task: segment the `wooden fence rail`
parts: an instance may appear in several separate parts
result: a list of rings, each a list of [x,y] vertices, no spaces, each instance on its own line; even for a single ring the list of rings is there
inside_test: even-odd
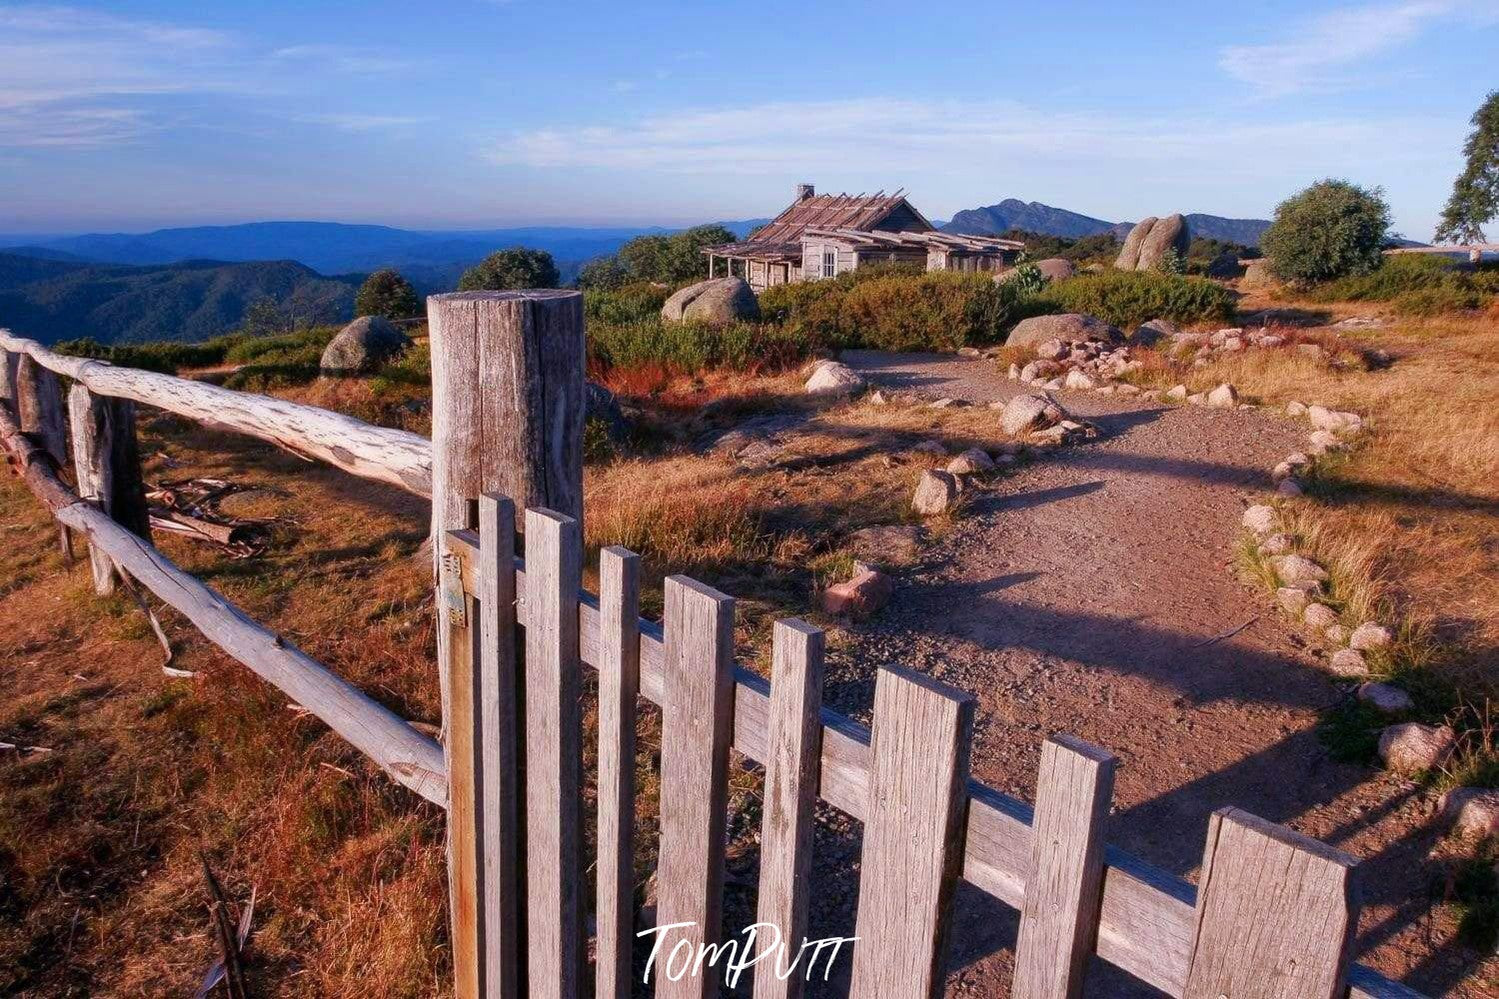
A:
[[[669,580],[664,623],[638,618],[638,558],[618,548],[600,553],[600,596],[579,589],[578,518],[538,509],[522,511],[503,496],[476,490],[461,496],[470,524],[439,535],[440,666],[445,693],[446,751],[185,573],[104,510],[72,493],[38,433],[26,434],[4,403],[15,401],[20,354],[100,396],[133,400],[279,444],[362,476],[431,495],[432,443],[307,406],[62,356],[0,330],[0,437],[32,489],[65,526],[85,533],[102,555],[188,617],[208,638],[312,711],[407,786],[448,809],[455,977],[461,999],[583,993],[585,911],[597,915],[595,986],[599,996],[629,995],[633,946],[633,717],[637,695],[663,708],[659,923],[696,921],[696,929],[668,940],[653,973],[659,995],[711,995],[712,974],[671,981],[673,945],[718,940],[728,748],[767,767],[759,914],[792,935],[805,932],[812,802],[819,798],[865,823],[865,851],[852,970],[857,995],[926,996],[940,990],[952,890],[958,876],[1022,913],[1014,996],[1077,996],[1092,953],[1172,996],[1418,997],[1416,993],[1348,960],[1357,907],[1353,858],[1239,811],[1214,816],[1199,889],[1102,843],[1099,831],[1111,796],[1113,760],[1106,752],[1060,735],[1044,745],[1036,809],[967,778],[972,702],[959,692],[905,671],[883,670],[878,677],[873,731],[820,706],[822,633],[799,621],[777,622],[771,681],[732,664],[732,599],[688,579]],[[582,899],[579,667],[584,663],[600,672],[597,900]],[[761,965],[753,983],[757,999],[798,995],[795,975],[780,980]],[[524,558],[514,548],[516,513],[526,523]],[[490,350],[488,363],[514,363],[516,353]],[[513,328],[489,338],[526,346]],[[487,481],[481,453],[468,482]],[[531,323],[523,308],[504,322]],[[567,328],[548,333],[581,343]]]

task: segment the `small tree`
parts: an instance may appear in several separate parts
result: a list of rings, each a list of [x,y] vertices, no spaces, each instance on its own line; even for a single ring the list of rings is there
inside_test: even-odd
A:
[[[586,289],[606,290],[619,287],[630,281],[630,275],[617,255],[607,255],[590,260],[580,268],[577,281],[578,287]]]
[[[473,267],[464,272],[457,287],[461,291],[554,288],[560,284],[560,275],[551,254],[545,251],[518,247],[495,252]]]
[[[1434,238],[1436,242],[1471,243],[1484,241],[1483,226],[1499,217],[1499,90],[1490,93],[1471,119],[1473,130],[1464,144],[1465,168],[1455,181],[1453,190]]]
[[[292,322],[286,311],[271,297],[261,297],[249,305],[244,311],[241,322],[241,330],[252,336],[267,336],[286,332],[292,328]]]
[[[1367,273],[1377,268],[1382,261],[1381,249],[1390,223],[1390,213],[1381,189],[1365,189],[1347,181],[1328,179],[1313,185],[1278,205],[1273,222],[1260,243],[1276,274],[1286,280],[1307,282],[1329,280],[1349,275]]]
[[[400,273],[393,269],[381,269],[370,274],[357,293],[355,301],[355,316],[382,316],[389,319],[404,319],[416,317],[419,313],[420,303],[414,288]]]

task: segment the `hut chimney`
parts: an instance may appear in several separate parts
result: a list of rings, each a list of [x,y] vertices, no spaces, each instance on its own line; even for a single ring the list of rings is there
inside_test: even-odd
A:
[[[814,185],[807,183],[796,184],[796,199],[798,202],[806,200],[814,196],[815,192]]]

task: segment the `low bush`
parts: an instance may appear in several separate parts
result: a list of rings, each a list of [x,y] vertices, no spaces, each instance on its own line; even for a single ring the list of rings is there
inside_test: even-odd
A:
[[[325,325],[274,336],[242,339],[226,351],[225,362],[245,365],[226,379],[224,385],[229,388],[250,391],[262,391],[310,382],[318,376],[321,355],[328,343],[339,331],[339,327]]]
[[[1038,273],[1028,281],[1025,275],[998,286],[987,273],[923,272],[904,267],[876,267],[859,268],[835,279],[788,284],[769,289],[760,295],[761,313],[785,331],[814,345],[862,347],[890,350],[953,350],[964,345],[998,342],[1005,328],[1018,317],[1018,306],[1040,286]]]
[[[231,334],[198,343],[154,342],[139,344],[105,345],[89,338],[61,341],[52,346],[60,354],[104,360],[121,367],[128,367],[174,375],[180,368],[209,367],[225,363],[225,356],[230,348],[245,338],[239,334]]]
[[[588,321],[612,324],[625,324],[657,318],[664,303],[674,290],[671,286],[645,281],[622,285],[615,288],[587,288],[584,294],[585,314]]]
[[[1499,292],[1499,268],[1469,269],[1448,258],[1418,254],[1398,254],[1387,257],[1378,268],[1368,273],[1323,283],[1310,289],[1306,296],[1315,301],[1368,301],[1392,303],[1397,311],[1409,315],[1427,316],[1447,312],[1479,308]]]
[[[657,367],[672,373],[692,373],[712,368],[749,369],[775,369],[789,365],[804,357],[813,344],[800,334],[773,324],[736,323],[720,326],[665,322],[658,318],[620,324],[592,323],[587,327],[589,366],[597,371],[618,368]]]
[[[1163,318],[1180,323],[1230,320],[1234,314],[1233,294],[1220,285],[1207,279],[1146,271],[1126,271],[1110,269],[1096,274],[1085,274],[1053,283],[1031,299],[1020,304],[1020,311],[1029,316],[1059,313],[1088,313],[1119,327],[1131,327],[1155,318]]]

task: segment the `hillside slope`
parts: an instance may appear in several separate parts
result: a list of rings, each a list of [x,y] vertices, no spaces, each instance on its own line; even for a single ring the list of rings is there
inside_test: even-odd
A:
[[[45,343],[87,335],[105,344],[153,340],[198,341],[238,327],[250,305],[269,298],[292,320],[335,323],[351,316],[356,284],[353,279],[325,277],[294,261],[231,263],[200,261],[145,267],[81,264],[0,253],[0,325]]]

